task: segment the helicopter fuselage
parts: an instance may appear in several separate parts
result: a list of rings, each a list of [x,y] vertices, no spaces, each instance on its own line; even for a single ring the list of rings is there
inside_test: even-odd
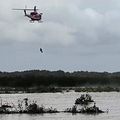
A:
[[[39,13],[35,11],[30,13],[31,14],[27,14],[25,10],[24,9],[25,16],[29,17],[30,18],[32,19],[29,21],[40,21],[42,18],[42,13],[39,14]]]

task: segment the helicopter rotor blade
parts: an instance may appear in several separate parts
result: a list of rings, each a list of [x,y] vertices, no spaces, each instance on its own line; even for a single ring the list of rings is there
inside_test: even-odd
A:
[[[14,10],[26,10],[24,9],[11,9]]]
[[[35,9],[29,9],[25,8],[26,9],[19,9],[15,8],[11,10],[25,10],[30,11],[34,11]],[[36,9],[37,10],[38,10],[40,9]]]

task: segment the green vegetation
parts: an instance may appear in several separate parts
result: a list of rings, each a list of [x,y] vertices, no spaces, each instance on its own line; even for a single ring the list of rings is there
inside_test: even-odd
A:
[[[68,88],[71,90],[72,89],[76,91],[115,91],[119,91],[120,83],[120,72],[113,73],[103,72],[99,73],[99,72],[78,71],[74,72],[65,72],[60,70],[58,71],[34,70],[29,70],[31,71],[13,72],[0,72],[0,92],[4,91],[6,93],[11,91],[14,92],[12,91],[35,92],[59,92]]]

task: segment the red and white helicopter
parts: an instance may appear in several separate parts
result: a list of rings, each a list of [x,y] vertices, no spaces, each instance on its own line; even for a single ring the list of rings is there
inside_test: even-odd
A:
[[[30,22],[38,21],[39,22],[43,22],[41,21],[42,19],[42,14],[44,13],[39,13],[37,12],[38,8],[37,10],[36,6],[34,6],[34,9],[27,9],[25,6],[25,9],[12,9],[15,10],[24,10],[24,12],[25,16],[31,19]],[[30,12],[28,15],[26,11],[31,11],[33,12]]]

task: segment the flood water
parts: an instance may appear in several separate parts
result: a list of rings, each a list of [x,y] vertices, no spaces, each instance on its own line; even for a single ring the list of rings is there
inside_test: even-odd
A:
[[[0,114],[0,120],[102,120],[119,120],[120,118],[120,93],[118,92],[104,92],[98,93],[100,92],[95,92],[93,93],[89,93],[96,102],[96,106],[97,106],[102,110],[106,111],[108,108],[109,112],[108,113],[104,113],[96,115],[92,115],[80,114],[81,113],[77,114],[74,115],[70,113],[62,113],[44,114]],[[50,107],[57,108],[57,110],[62,111],[66,109],[67,108],[72,107],[74,103],[76,98],[80,97],[81,94],[85,94],[84,93],[72,92],[68,92],[64,93],[43,93],[25,94],[1,94],[0,97],[1,97],[3,102],[11,102],[17,105],[17,103],[18,99],[22,99],[21,100],[27,97],[28,98],[32,101],[35,100],[38,102],[36,103],[40,105],[39,106],[43,105],[46,107],[44,108]]]

